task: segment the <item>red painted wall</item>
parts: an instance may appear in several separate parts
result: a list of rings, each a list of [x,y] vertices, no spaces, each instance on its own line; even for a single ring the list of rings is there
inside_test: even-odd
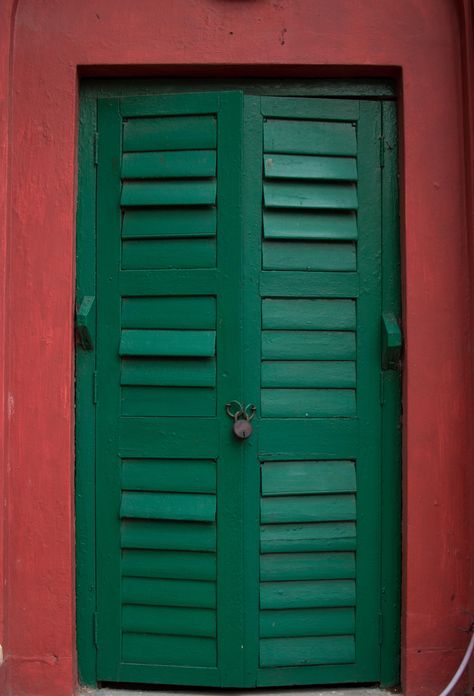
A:
[[[433,696],[442,688],[462,656],[468,637],[459,630],[470,622],[464,611],[472,609],[469,521],[472,517],[472,438],[469,225],[472,220],[472,172],[468,165],[472,142],[472,96],[468,88],[472,17],[469,0],[275,0],[3,0],[0,6],[0,389],[5,395],[0,412],[2,463],[0,494],[6,504],[0,532],[0,582],[0,640],[4,653],[0,687],[5,695],[68,696],[76,686],[76,664],[74,612],[73,366],[74,242],[78,74],[173,74],[302,75],[349,75],[385,75],[400,69],[402,140],[401,167],[405,324],[406,338],[404,431],[403,687],[408,695]]]

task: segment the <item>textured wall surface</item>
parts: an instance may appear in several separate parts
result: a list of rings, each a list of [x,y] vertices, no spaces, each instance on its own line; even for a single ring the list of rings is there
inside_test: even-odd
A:
[[[121,76],[128,75],[333,75],[385,75],[398,68],[400,77],[401,177],[401,226],[404,266],[403,289],[406,342],[404,398],[404,440],[403,683],[406,694],[433,696],[442,688],[459,661],[468,638],[459,630],[470,622],[464,611],[471,610],[469,520],[472,516],[472,431],[470,343],[469,222],[472,218],[472,178],[467,163],[472,146],[468,130],[473,98],[466,96],[471,75],[468,58],[472,21],[469,2],[446,0],[331,0],[119,0],[2,0],[0,14],[0,389],[5,395],[0,412],[2,459],[0,495],[6,504],[0,531],[0,580],[5,580],[0,599],[0,640],[4,653],[0,682],[3,693],[54,696],[71,695],[76,685],[74,574],[73,328],[78,74]]]

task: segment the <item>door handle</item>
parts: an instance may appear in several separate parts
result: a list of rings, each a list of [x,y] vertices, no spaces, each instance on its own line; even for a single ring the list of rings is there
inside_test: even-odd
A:
[[[395,370],[399,368],[403,343],[403,338],[401,329],[398,321],[395,315],[391,312],[384,312],[382,315],[382,370]]]
[[[76,335],[76,340],[83,349],[88,351],[93,350],[93,339],[92,341],[93,328],[92,324],[93,320],[93,314],[92,310],[95,300],[95,296],[84,296],[76,312],[76,319],[75,323]]]

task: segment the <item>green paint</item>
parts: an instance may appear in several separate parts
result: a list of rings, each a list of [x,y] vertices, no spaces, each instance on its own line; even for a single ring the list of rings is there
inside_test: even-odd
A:
[[[391,102],[317,98],[301,84],[300,98],[214,91],[134,97],[103,96],[109,85],[86,88],[81,108],[81,193],[78,211],[78,294],[97,297],[87,323],[94,349],[77,354],[78,636],[81,680],[234,687],[379,681],[387,685],[398,682],[399,610],[400,435],[399,430],[400,377],[396,370],[381,371],[383,311],[400,317],[397,223],[395,115]],[[244,443],[235,439],[224,405],[233,400],[257,405],[253,436]],[[383,127],[387,149],[383,170],[378,156]],[[99,134],[96,168],[93,147],[96,114]],[[97,611],[97,653],[93,641],[93,616]],[[329,83],[320,84],[322,94],[333,96]],[[380,647],[378,616],[385,616]],[[95,373],[97,406],[93,407],[92,383]],[[384,404],[380,405],[381,379],[384,383]],[[346,83],[340,94],[357,89]]]

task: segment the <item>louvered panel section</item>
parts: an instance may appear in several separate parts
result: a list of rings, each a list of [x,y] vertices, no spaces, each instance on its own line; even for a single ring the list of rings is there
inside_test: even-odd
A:
[[[135,648],[140,645],[152,663],[152,649],[160,650],[153,661],[164,664],[180,664],[181,657],[163,646],[169,637],[175,649],[192,643],[196,650],[193,654],[193,665],[215,665],[216,639],[216,462],[212,460],[172,459],[127,459],[122,462],[121,543],[123,658],[133,662]]]
[[[262,307],[262,416],[269,418],[352,418],[357,416],[356,382],[357,276],[346,271],[357,269],[357,144],[356,131],[352,123],[269,118],[264,122],[263,249],[263,270],[261,281]],[[325,360],[333,364],[324,367]]]
[[[121,382],[121,406],[123,415],[132,417],[147,416],[159,417],[194,416],[214,416],[216,407],[215,377],[216,371],[216,301],[214,296],[140,296],[122,298],[121,322],[122,328],[119,353],[122,357]]]
[[[123,211],[122,236],[122,269],[209,268],[216,266],[216,154],[217,128],[215,116],[187,116],[144,118],[133,118],[125,121],[123,134],[122,185],[121,203]]]
[[[260,666],[295,666],[301,664],[328,664],[354,660],[356,588],[356,481],[355,462],[347,460],[327,461],[265,461],[261,468],[261,536],[260,589]],[[338,653],[339,639],[344,641],[344,652]],[[318,645],[324,645],[327,652],[320,652]]]

